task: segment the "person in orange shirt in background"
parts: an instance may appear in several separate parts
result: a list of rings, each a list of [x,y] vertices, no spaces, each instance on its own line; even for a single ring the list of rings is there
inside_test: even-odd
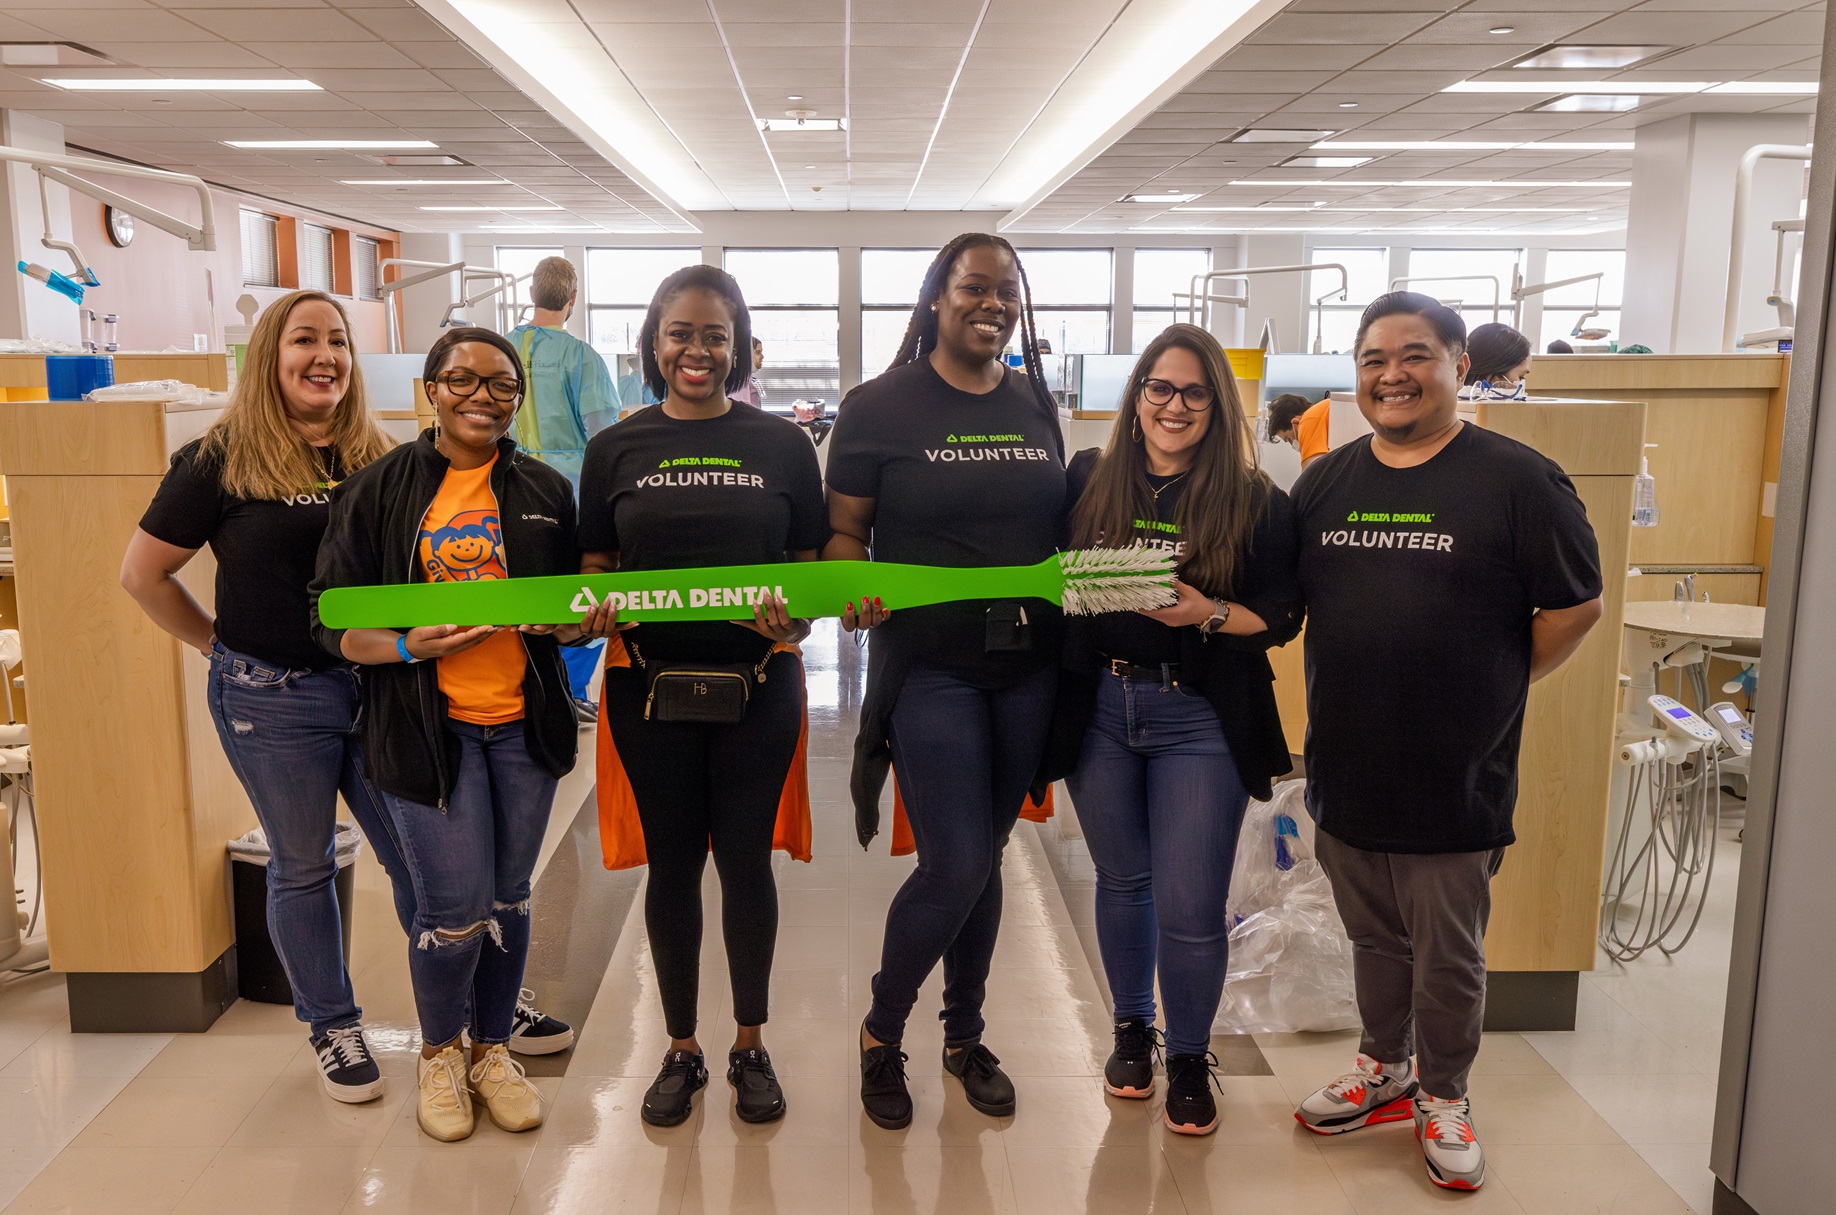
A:
[[[1303,468],[1314,459],[1327,453],[1330,410],[1330,397],[1311,404],[1304,396],[1290,393],[1279,396],[1270,404],[1268,431],[1270,440],[1290,443],[1300,451]]]

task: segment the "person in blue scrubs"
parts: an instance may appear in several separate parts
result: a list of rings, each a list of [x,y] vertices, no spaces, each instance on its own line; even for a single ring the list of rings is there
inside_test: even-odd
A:
[[[565,475],[578,493],[580,470],[588,438],[619,420],[620,400],[607,365],[596,350],[564,329],[579,297],[576,268],[563,257],[547,257],[537,264],[531,281],[532,321],[514,328],[508,336],[519,352],[528,384],[528,395],[517,417],[515,438],[519,447]],[[602,645],[563,649],[571,692],[583,720],[591,720],[597,711],[587,698],[588,684],[604,650]]]

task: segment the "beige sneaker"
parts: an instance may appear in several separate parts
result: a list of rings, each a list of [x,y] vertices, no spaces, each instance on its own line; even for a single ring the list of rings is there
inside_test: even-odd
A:
[[[527,1078],[522,1065],[512,1058],[504,1044],[496,1044],[488,1047],[482,1059],[471,1068],[470,1077],[473,1091],[497,1126],[505,1131],[518,1132],[536,1128],[543,1123],[543,1106],[541,1094]]]
[[[470,1093],[465,1082],[465,1063],[456,1044],[442,1050],[433,1059],[421,1058],[417,1063],[418,1095],[417,1120],[422,1130],[432,1138],[449,1142],[465,1139],[473,1133],[474,1117]]]

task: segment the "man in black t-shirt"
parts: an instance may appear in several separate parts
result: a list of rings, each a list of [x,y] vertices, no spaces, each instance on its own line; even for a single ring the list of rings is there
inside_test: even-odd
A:
[[[1414,1116],[1431,1181],[1448,1189],[1478,1189],[1485,1163],[1472,1123],[1465,1082],[1479,1046],[1485,994],[1483,939],[1489,912],[1489,884],[1513,836],[1519,747],[1528,687],[1568,659],[1600,616],[1602,580],[1594,534],[1572,485],[1560,468],[1532,448],[1458,420],[1457,394],[1468,366],[1459,316],[1427,296],[1399,291],[1379,298],[1363,314],[1356,346],[1358,404],[1374,433],[1312,463],[1294,486],[1302,585],[1307,599],[1308,807],[1318,824],[1317,849],[1354,948],[1354,969],[1363,1035],[1356,1068],[1303,1100],[1296,1117],[1316,1133],[1333,1134]]]

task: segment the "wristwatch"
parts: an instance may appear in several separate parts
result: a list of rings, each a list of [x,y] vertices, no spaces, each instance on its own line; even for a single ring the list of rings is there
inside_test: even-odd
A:
[[[1213,600],[1214,610],[1211,616],[1204,622],[1197,626],[1203,635],[1209,636],[1215,634],[1225,626],[1229,618],[1232,605],[1224,599],[1218,598]]]

